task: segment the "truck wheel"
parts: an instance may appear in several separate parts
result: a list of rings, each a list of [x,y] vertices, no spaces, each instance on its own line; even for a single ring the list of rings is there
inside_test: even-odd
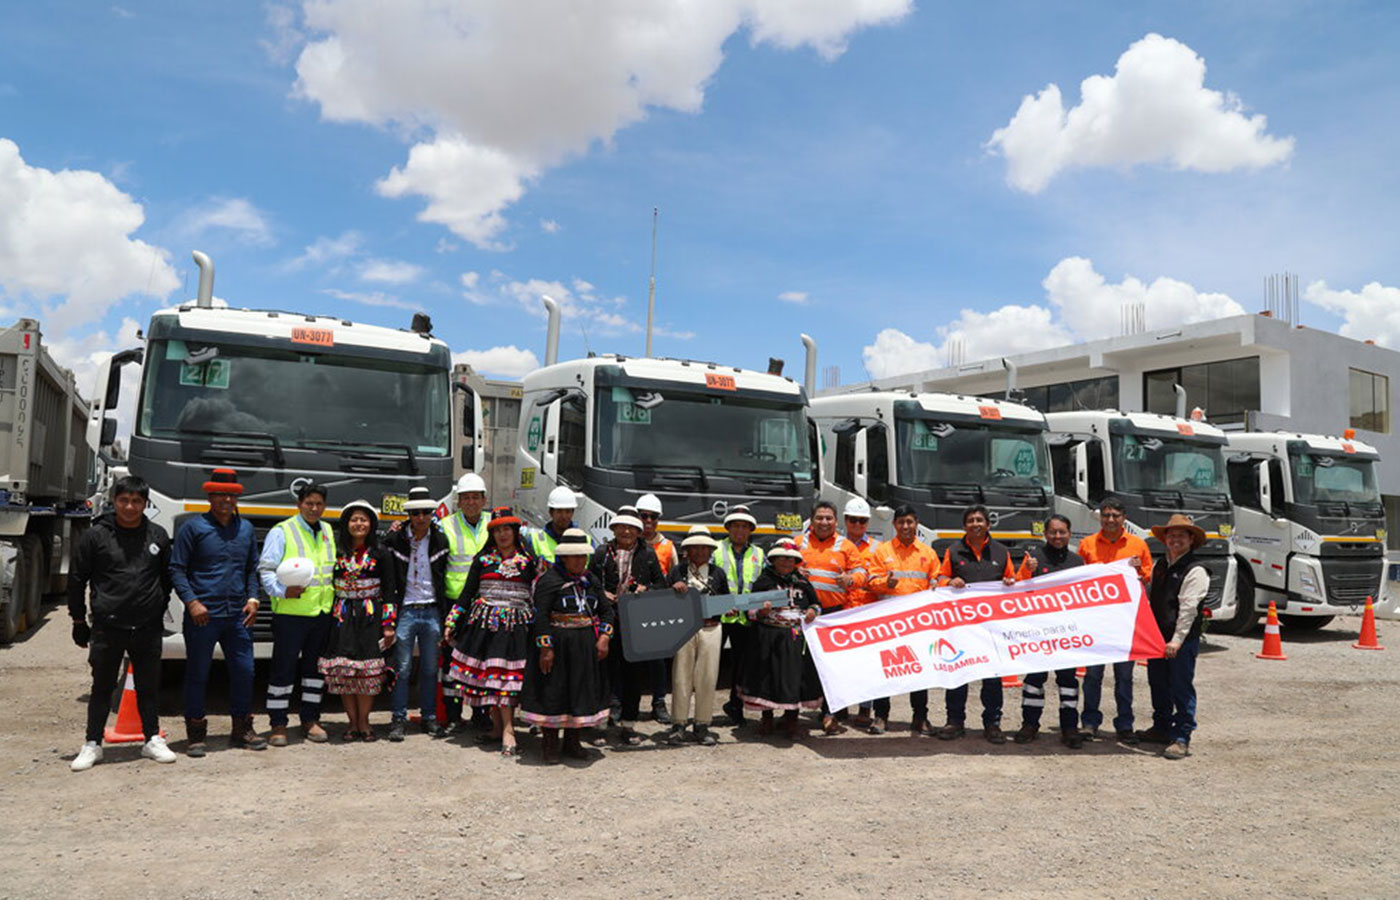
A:
[[[12,547],[0,544],[0,644],[8,644],[22,632],[24,623],[23,598],[15,593],[16,557]]]
[[[1297,632],[1316,631],[1321,629],[1333,621],[1334,616],[1305,616],[1286,614],[1280,614],[1280,624],[1286,628],[1291,629]]]
[[[1243,564],[1237,567],[1236,593],[1236,609],[1234,615],[1229,618],[1212,618],[1210,631],[1232,635],[1242,635],[1252,629],[1258,620],[1258,614],[1255,608],[1255,580],[1247,565]]]
[[[27,536],[21,540],[19,551],[25,561],[25,567],[28,571],[28,578],[20,583],[25,599],[24,609],[28,627],[32,628],[37,624],[42,616],[42,603],[49,579],[47,567],[44,563],[43,549],[37,537]]]

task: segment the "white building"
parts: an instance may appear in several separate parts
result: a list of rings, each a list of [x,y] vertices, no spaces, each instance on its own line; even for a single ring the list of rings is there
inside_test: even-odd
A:
[[[1347,428],[1355,429],[1357,438],[1376,447],[1381,456],[1380,483],[1386,510],[1388,550],[1400,551],[1400,440],[1393,430],[1391,384],[1400,382],[1400,352],[1262,315],[1238,316],[1174,328],[1100,340],[1007,357],[1017,370],[1017,386],[1028,403],[1045,412],[1107,408],[1172,414],[1176,409],[1175,383],[1186,388],[1188,409],[1201,406],[1210,422],[1225,429],[1284,430],[1339,435]],[[839,392],[879,389],[943,391],[989,397],[1004,397],[1008,374],[1001,357],[841,387]]]

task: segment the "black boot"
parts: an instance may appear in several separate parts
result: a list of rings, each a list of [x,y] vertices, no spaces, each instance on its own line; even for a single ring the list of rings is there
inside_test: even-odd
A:
[[[578,728],[570,728],[563,731],[562,754],[566,757],[577,760],[590,760],[590,753],[582,746]]]
[[[194,758],[198,758],[206,756],[207,718],[185,718],[187,734],[187,756]]]
[[[546,764],[557,764],[560,760],[560,742],[559,729],[546,727],[542,733],[542,761]]]
[[[239,748],[254,750],[263,750],[267,748],[267,740],[257,733],[254,726],[253,715],[237,716],[232,718],[232,728],[230,736],[230,747]]]

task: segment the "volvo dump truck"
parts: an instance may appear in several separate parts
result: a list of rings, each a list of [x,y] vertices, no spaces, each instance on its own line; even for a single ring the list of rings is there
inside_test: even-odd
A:
[[[1213,622],[1213,628],[1240,634],[1252,627],[1271,601],[1275,602],[1282,621],[1296,629],[1320,629],[1337,614],[1358,613],[1369,596],[1379,604],[1385,567],[1385,517],[1377,477],[1379,455],[1374,447],[1356,440],[1351,432],[1341,437],[1296,433],[1241,432],[1228,434],[1227,464],[1229,485],[1235,508],[1235,542],[1239,572],[1239,603],[1233,616]]]
[[[451,355],[447,343],[433,336],[427,316],[415,315],[410,329],[395,329],[287,311],[216,306],[212,298],[213,264],[205,254],[194,253],[201,272],[196,300],[154,313],[145,332],[144,346],[117,354],[99,373],[95,404],[89,424],[89,441],[109,459],[122,366],[139,363],[141,374],[127,459],[107,466],[112,477],[128,471],[145,479],[152,489],[148,514],[174,535],[182,521],[209,509],[201,487],[213,467],[234,467],[244,488],[239,512],[253,522],[259,543],[274,524],[296,512],[296,488],[313,480],[329,487],[327,516],[334,519],[349,500],[364,499],[381,508],[385,522],[399,519],[409,486],[426,485],[435,497],[448,499],[452,483]],[[166,656],[183,657],[182,606],[173,596],[166,622]],[[270,655],[270,604],[264,603],[253,629],[256,655]]]
[[[619,506],[633,505],[642,494],[657,494],[665,512],[659,529],[678,538],[697,523],[717,530],[732,507],[745,504],[759,522],[755,539],[762,542],[799,530],[810,511],[819,475],[812,450],[816,435],[808,420],[806,391],[790,378],[708,362],[661,358],[635,358],[611,354],[557,362],[559,307],[546,298],[550,316],[544,367],[524,377],[515,454],[517,507],[527,522],[540,527],[548,521],[547,496],[555,486],[569,486],[580,498],[574,521],[601,539],[609,537],[608,525]]]
[[[0,644],[8,643],[38,622],[44,597],[63,595],[73,548],[91,520],[92,455],[86,446],[87,402],[79,395],[72,372],[56,364],[42,345],[40,322],[24,317],[0,333],[0,560],[3,564],[3,580],[0,584]]]
[[[873,510],[870,531],[882,540],[892,538],[892,509],[908,503],[919,513],[919,538],[940,552],[964,534],[961,515],[967,507],[978,503],[988,508],[992,536],[1016,550],[1042,539],[1045,521],[1051,512],[1052,486],[1046,417],[1031,407],[1012,402],[943,393],[878,391],[824,396],[811,401],[811,414],[821,436],[824,478],[822,496],[841,508],[852,497],[867,499]]]
[[[1098,503],[1110,494],[1124,504],[1128,531],[1145,539],[1155,558],[1161,558],[1166,550],[1150,533],[1151,526],[1164,524],[1174,513],[1188,514],[1209,536],[1205,544],[1196,553],[1211,575],[1205,607],[1213,617],[1231,618],[1236,608],[1237,566],[1233,550],[1234,515],[1226,476],[1224,432],[1204,422],[1151,413],[1099,410],[1049,413],[1047,417],[1055,488],[1055,511],[1070,519],[1075,541],[1099,530]]]

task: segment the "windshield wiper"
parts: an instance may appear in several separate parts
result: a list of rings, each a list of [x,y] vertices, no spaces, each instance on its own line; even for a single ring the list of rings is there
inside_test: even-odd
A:
[[[919,485],[921,488],[933,490],[940,489],[967,489],[976,490],[979,502],[985,502],[985,492],[982,485],[976,482],[932,482]]]
[[[632,470],[648,470],[661,473],[668,472],[692,474],[698,479],[699,490],[703,492],[708,491],[708,483],[705,471],[702,466],[694,465],[670,464],[636,463],[620,467]]]
[[[180,428],[179,433],[215,437],[249,438],[270,441],[274,455],[274,460],[277,466],[281,467],[285,465],[285,459],[281,442],[275,434],[269,432],[214,430],[192,429]]]
[[[404,443],[317,439],[298,441],[302,446],[321,446],[348,449],[356,447],[369,447],[402,450],[407,457],[410,473],[414,475],[419,474],[419,469],[415,453],[411,445]]]

